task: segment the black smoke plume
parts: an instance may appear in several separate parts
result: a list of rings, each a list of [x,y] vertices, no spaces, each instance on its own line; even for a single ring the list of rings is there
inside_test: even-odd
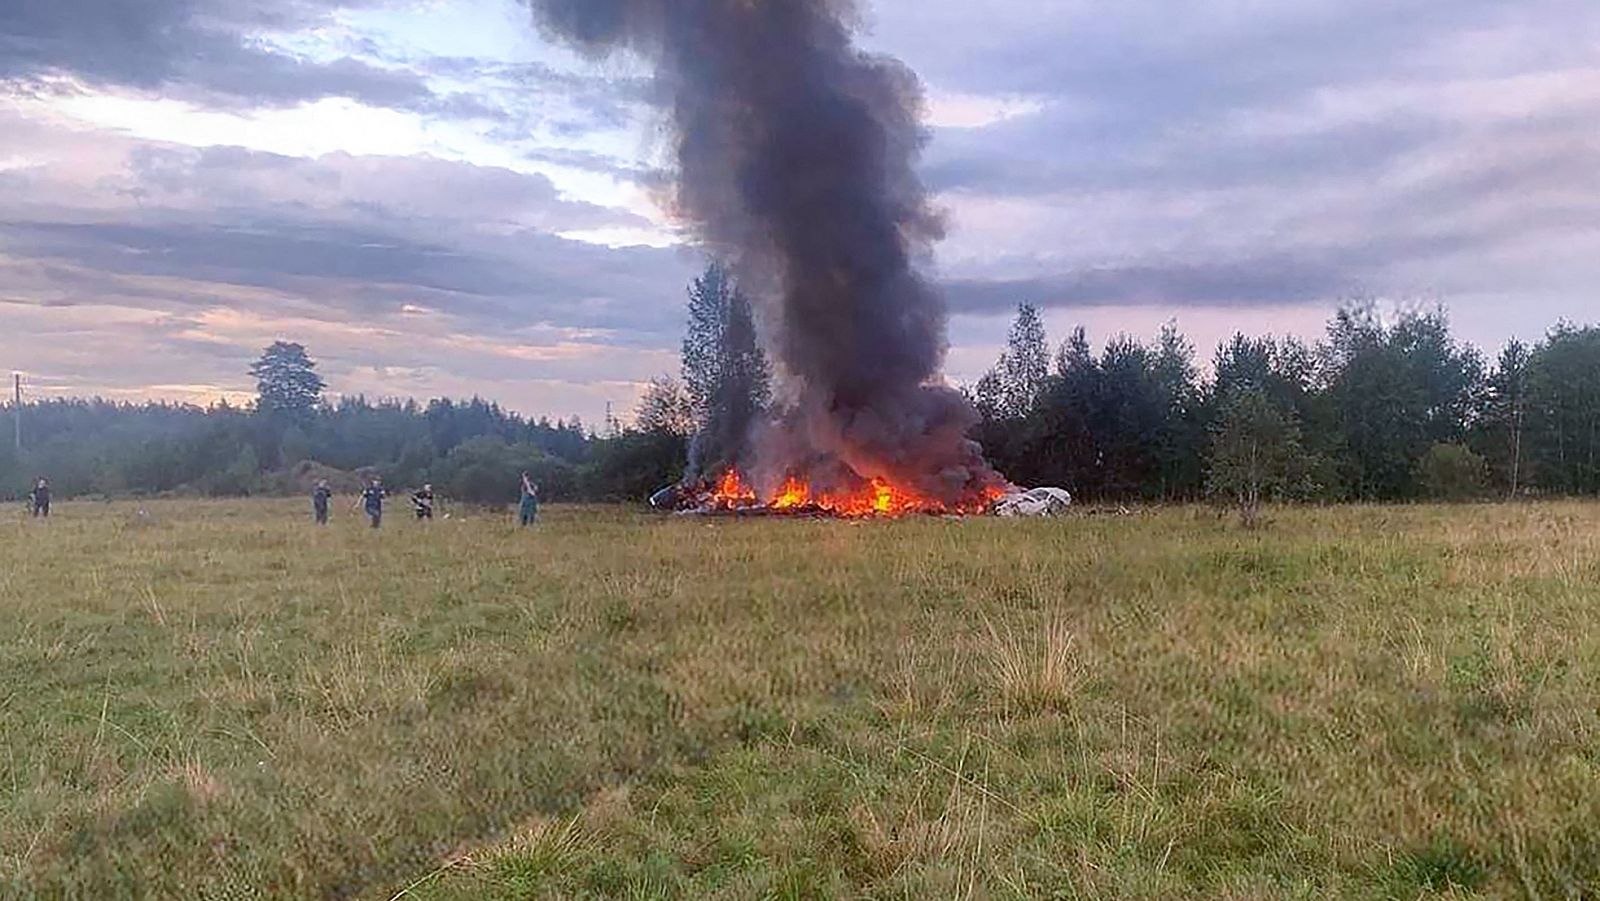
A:
[[[977,417],[963,396],[938,382],[946,347],[944,301],[917,269],[943,230],[913,165],[926,138],[918,119],[923,95],[917,76],[896,60],[862,53],[853,44],[854,5],[846,0],[527,0],[545,28],[595,55],[626,48],[651,62],[675,132],[677,213],[692,223],[712,254],[729,262],[762,306],[761,326],[778,364],[785,413],[753,440],[761,481],[770,485],[797,468],[813,480],[842,483],[881,475],[953,504],[1002,483],[965,434]]]

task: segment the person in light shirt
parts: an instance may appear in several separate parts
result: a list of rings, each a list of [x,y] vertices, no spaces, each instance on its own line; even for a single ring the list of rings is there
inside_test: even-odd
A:
[[[538,487],[527,472],[523,472],[521,476],[521,499],[519,509],[519,520],[521,525],[525,527],[533,524],[537,520],[538,510]]]

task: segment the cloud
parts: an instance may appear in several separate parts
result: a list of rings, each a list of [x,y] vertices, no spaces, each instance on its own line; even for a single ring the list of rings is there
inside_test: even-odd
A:
[[[1540,0],[1516,5],[1486,0],[1311,0],[1296,4],[1134,2],[1116,5],[998,0],[981,12],[946,2],[879,10],[877,43],[906,56],[940,94],[959,93],[1021,112],[969,127],[935,129],[924,172],[951,212],[952,236],[940,253],[956,311],[996,311],[1024,299],[1064,307],[1124,305],[1210,308],[1336,301],[1357,292],[1436,295],[1457,308],[1458,320],[1488,317],[1509,301],[1546,320],[1584,314],[1586,286],[1599,271],[1600,241],[1600,143],[1592,129],[1600,108],[1600,69],[1593,52],[1600,8],[1578,0]]]
[[[92,87],[123,87],[246,106],[291,103],[328,97],[349,97],[372,105],[423,110],[447,107],[459,99],[437,97],[419,74],[401,69],[381,68],[351,57],[316,62],[272,47],[262,36],[266,31],[303,29],[324,22],[336,8],[365,5],[358,0],[327,2],[296,0],[256,4],[239,0],[146,0],[137,4],[104,0],[9,0],[0,11],[0,80],[31,81],[62,75]]]
[[[522,44],[527,14],[512,0],[426,6],[403,0],[4,0],[0,19],[0,315],[49,339],[4,338],[6,354],[69,385],[243,386],[238,359],[279,329],[321,347],[330,372],[373,394],[476,390],[595,420],[599,400],[670,364],[692,252],[598,244],[601,238],[662,233],[640,201],[662,183],[667,136],[651,128],[655,86],[625,61],[596,68]],[[1463,333],[1489,344],[1513,329],[1535,335],[1557,317],[1593,318],[1589,289],[1600,277],[1600,64],[1594,55],[1600,10],[1587,0],[1247,0],[1090,2],[875,0],[870,47],[902,56],[928,80],[930,137],[923,173],[949,211],[951,230],[936,263],[960,331],[979,319],[1003,336],[1005,316],[1024,299],[1113,331],[1119,317],[1144,325],[1175,314],[1215,332],[1308,322],[1351,293],[1434,296],[1450,304]],[[249,143],[296,156],[175,141]],[[320,140],[269,141],[305,129]]]
[[[543,175],[422,157],[391,158],[331,154],[311,160],[233,148],[198,149],[111,135],[86,143],[80,131],[0,113],[0,128],[17,137],[15,163],[0,172],[0,299],[12,336],[5,341],[8,358],[41,378],[82,391],[123,384],[180,386],[215,385],[224,393],[248,387],[241,363],[276,336],[305,340],[328,361],[328,372],[357,380],[335,388],[391,394],[436,393],[477,380],[481,390],[504,388],[501,396],[548,402],[528,409],[599,418],[593,388],[559,389],[560,385],[603,384],[611,400],[632,403],[631,387],[668,368],[679,325],[682,288],[696,266],[692,256],[673,250],[607,247],[561,237],[561,231],[638,226],[637,214],[565,198]],[[382,372],[409,373],[386,391],[376,390]],[[541,389],[505,384],[522,380]]]
[[[1234,264],[1149,266],[1089,269],[1032,278],[951,280],[945,284],[955,313],[999,313],[1013,310],[1020,301],[1050,307],[1141,306],[1172,303],[1175,298],[1196,306],[1246,307],[1316,299],[1350,293],[1357,289],[1336,270],[1309,261],[1254,260]]]

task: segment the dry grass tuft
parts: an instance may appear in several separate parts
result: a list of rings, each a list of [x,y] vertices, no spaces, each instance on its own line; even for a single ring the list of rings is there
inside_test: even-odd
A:
[[[1020,634],[1007,626],[1003,631],[985,618],[989,641],[987,652],[990,661],[994,690],[1006,714],[1027,714],[1068,709],[1088,676],[1076,650],[1076,636],[1063,621],[1053,621],[1041,631]]]
[[[578,816],[558,821],[540,817],[526,823],[505,842],[478,857],[479,864],[506,875],[527,878],[550,878],[566,873],[589,848],[591,840],[581,826]]]

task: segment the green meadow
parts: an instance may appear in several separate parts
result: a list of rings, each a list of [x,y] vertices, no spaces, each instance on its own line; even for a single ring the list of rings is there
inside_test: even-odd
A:
[[[917,518],[888,522],[670,519],[615,507],[554,507],[534,530],[515,529],[508,515],[465,511],[423,527],[395,511],[377,534],[342,507],[331,528],[312,529],[304,502],[61,503],[50,522],[0,521],[0,897],[25,899],[1040,898],[1579,898],[1600,896],[1600,504],[1276,509],[1270,529],[1248,533],[1208,508],[1180,508],[1046,521]]]

